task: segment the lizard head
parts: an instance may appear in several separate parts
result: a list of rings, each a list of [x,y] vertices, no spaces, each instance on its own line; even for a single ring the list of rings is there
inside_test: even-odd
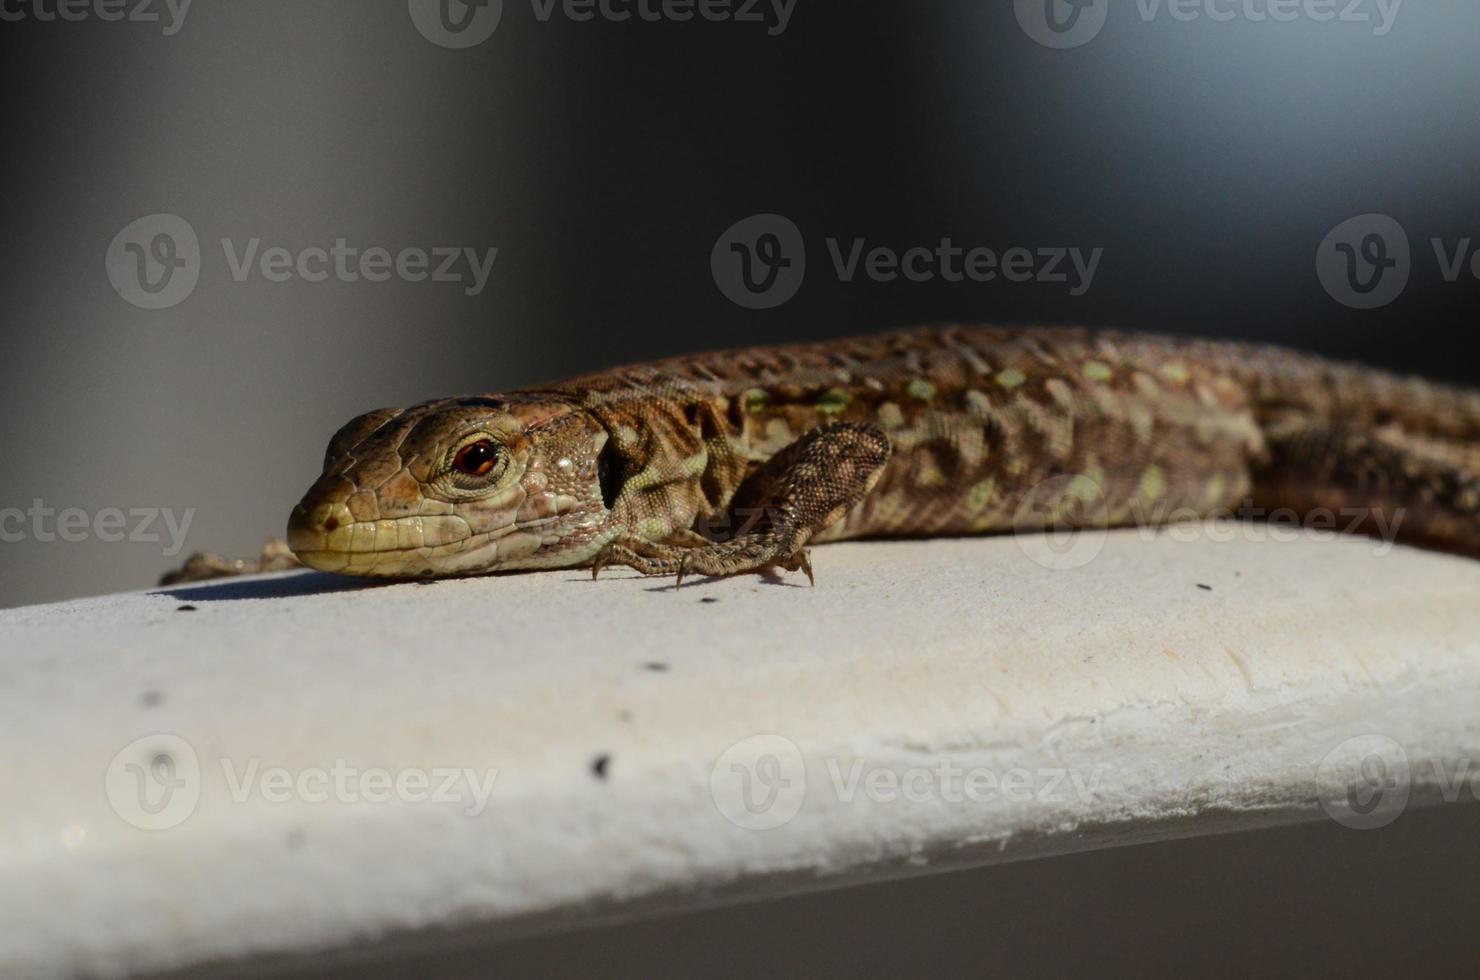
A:
[[[304,565],[339,574],[396,577],[468,574],[508,568],[551,567],[581,563],[599,547],[598,532],[608,512],[602,495],[604,430],[588,412],[552,396],[489,396],[438,400],[410,408],[375,410],[351,420],[334,435],[327,449],[322,473],[292,512],[287,531],[288,544]]]

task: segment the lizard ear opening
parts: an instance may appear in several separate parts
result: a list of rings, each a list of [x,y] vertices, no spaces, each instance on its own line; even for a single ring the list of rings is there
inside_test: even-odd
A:
[[[604,508],[612,510],[620,493],[624,478],[622,460],[614,450],[615,439],[608,439],[597,456],[598,479]]]

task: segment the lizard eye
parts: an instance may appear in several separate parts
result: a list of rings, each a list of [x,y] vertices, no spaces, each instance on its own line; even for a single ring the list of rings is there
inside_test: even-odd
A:
[[[498,456],[497,448],[491,440],[483,439],[461,447],[454,455],[453,466],[458,472],[471,477],[483,477],[493,469]]]

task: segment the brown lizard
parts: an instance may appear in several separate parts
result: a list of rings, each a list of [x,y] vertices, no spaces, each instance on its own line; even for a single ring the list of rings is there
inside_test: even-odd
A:
[[[500,394],[453,398],[365,413],[342,427],[328,445],[322,474],[291,513],[286,544],[303,564],[332,573],[394,577],[461,575],[511,569],[627,565],[649,575],[726,575],[777,567],[811,573],[807,544],[858,537],[961,535],[1070,524],[1116,526],[1248,507],[1359,513],[1363,530],[1480,557],[1480,393],[1265,346],[1062,328],[1030,329],[950,326],[815,343],[741,349],[666,359]],[[174,581],[259,568],[198,555]],[[281,546],[271,564],[291,564]]]

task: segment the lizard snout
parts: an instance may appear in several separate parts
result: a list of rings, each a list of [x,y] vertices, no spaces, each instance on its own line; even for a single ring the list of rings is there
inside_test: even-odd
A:
[[[350,552],[353,517],[346,505],[341,502],[311,504],[305,501],[298,504],[292,510],[287,527],[286,538],[290,548],[305,565],[323,570],[335,570],[344,563],[342,558],[335,562],[326,560],[335,552]],[[324,567],[332,563],[336,568]]]

